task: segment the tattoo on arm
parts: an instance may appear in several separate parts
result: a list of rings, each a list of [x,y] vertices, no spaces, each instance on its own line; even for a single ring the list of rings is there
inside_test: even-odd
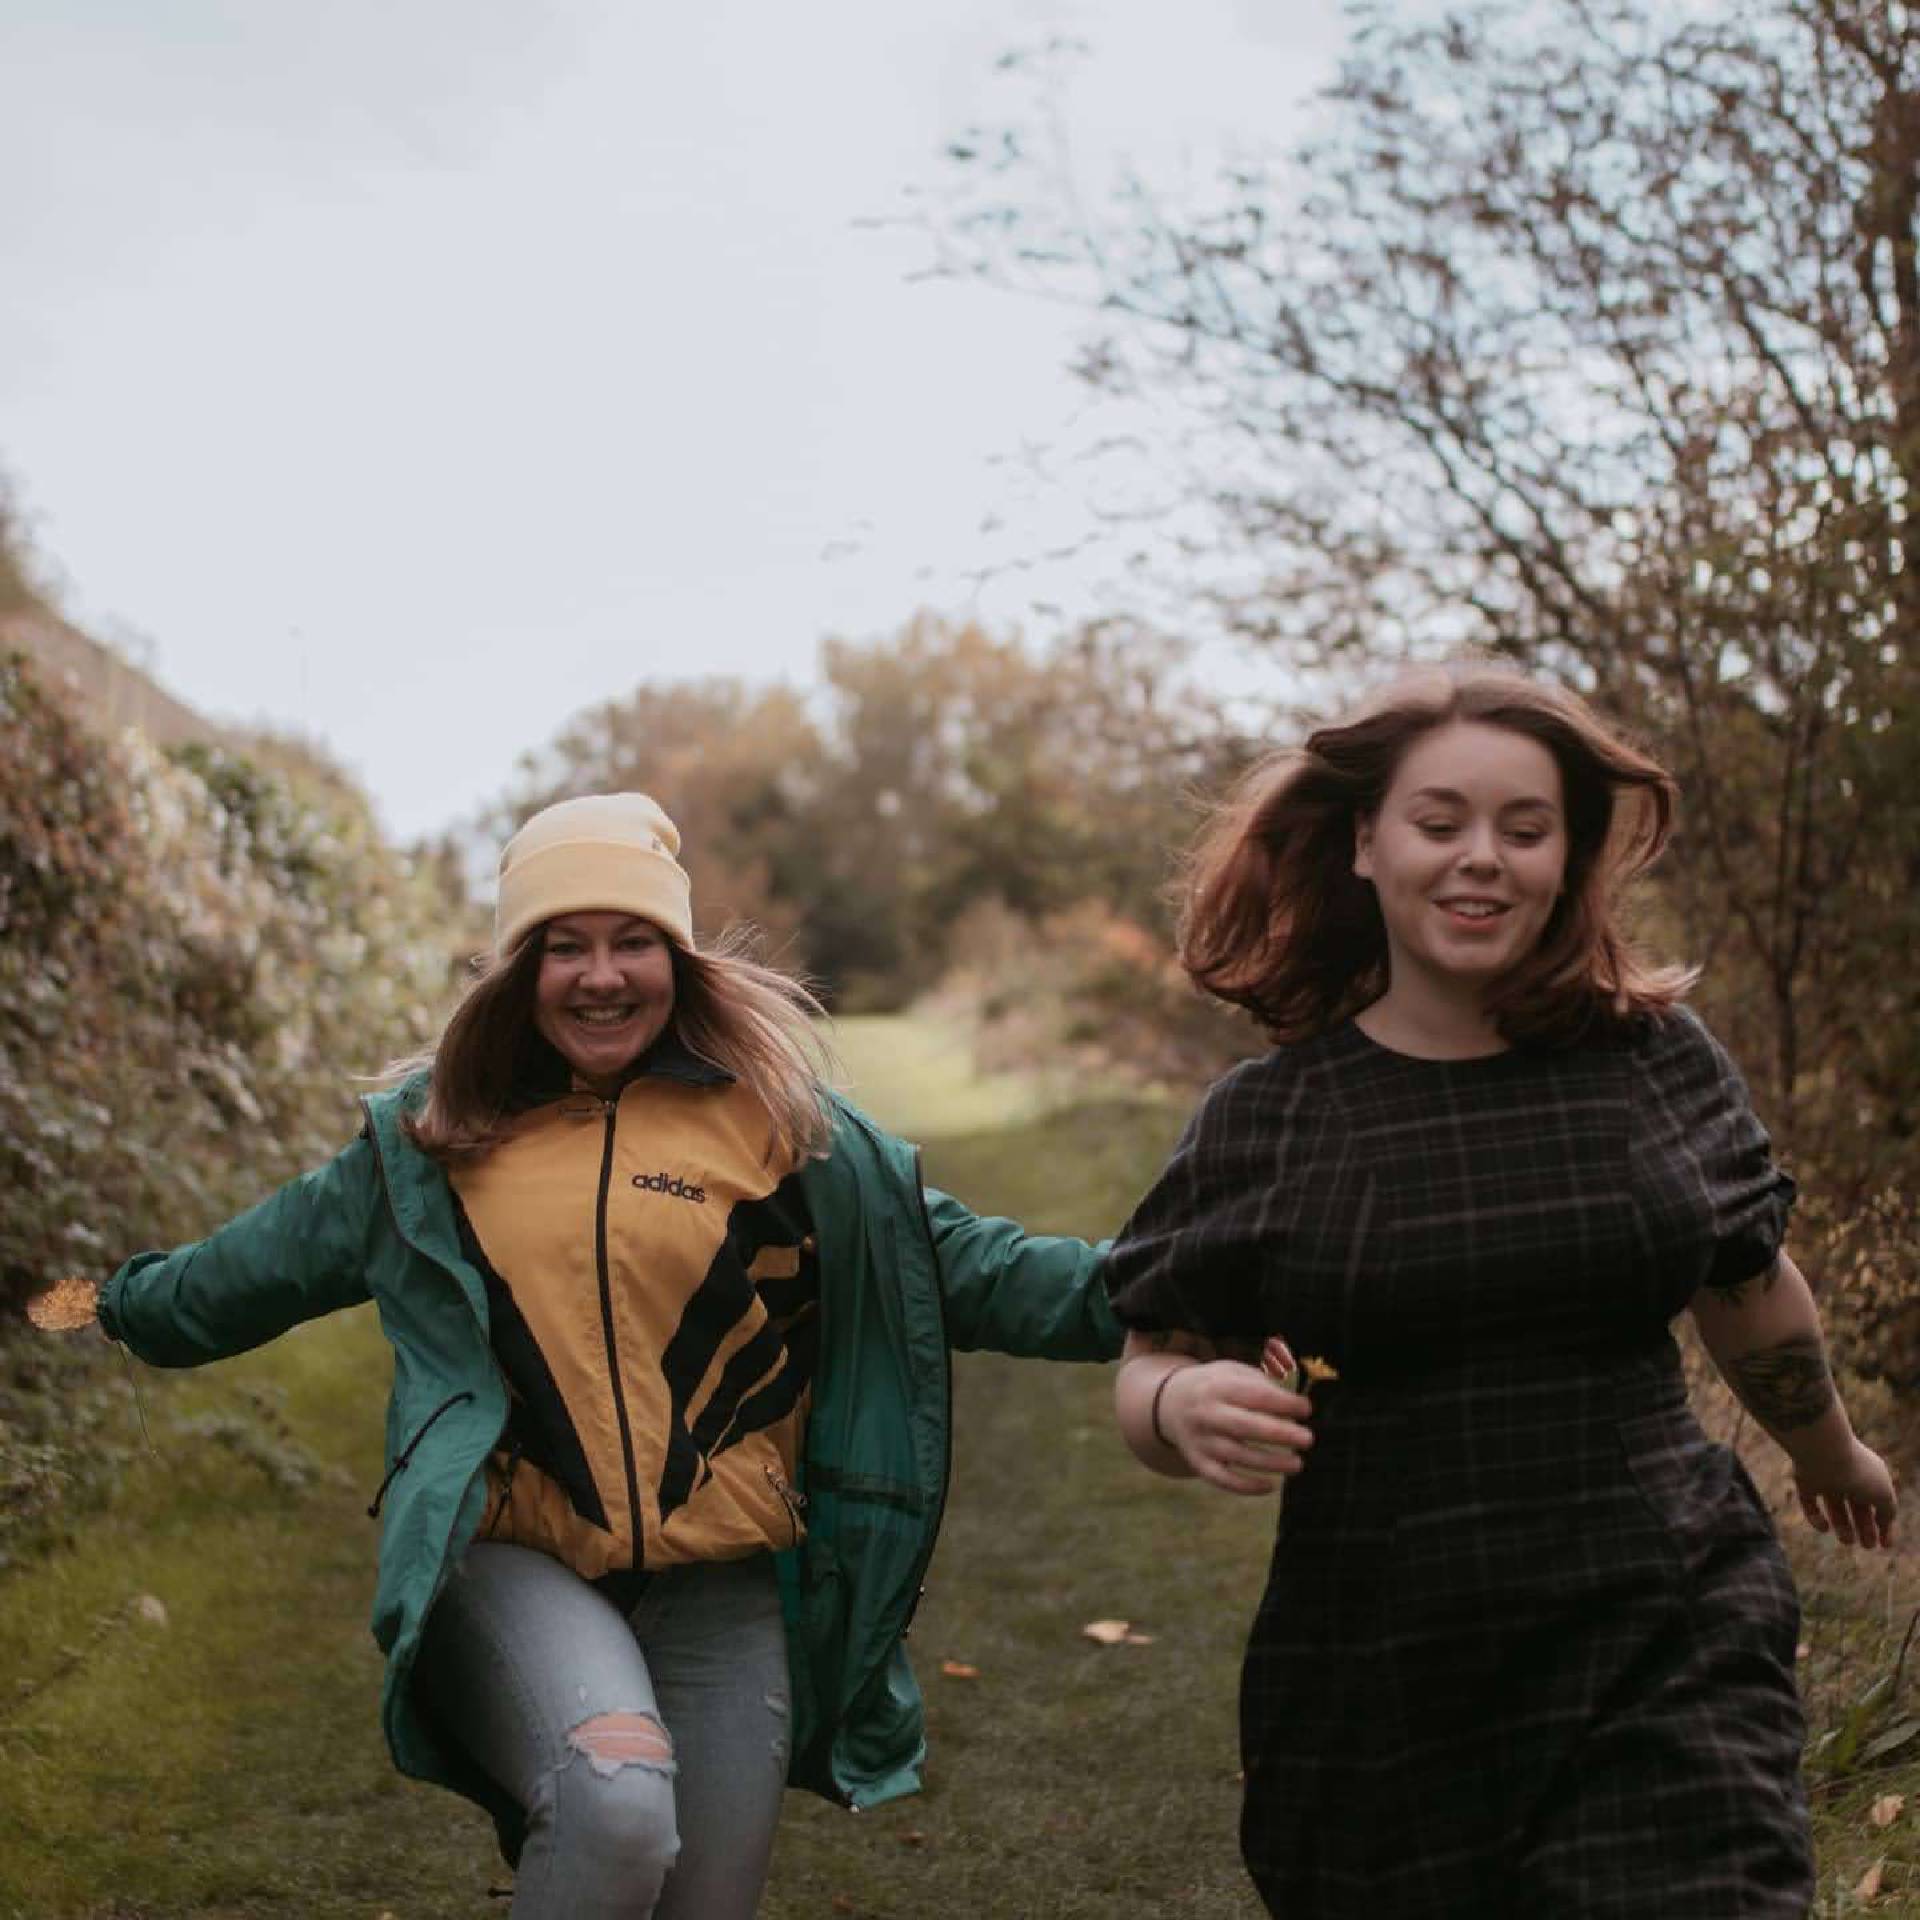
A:
[[[1780,1271],[1780,1264],[1777,1259],[1759,1274],[1744,1279],[1725,1282],[1707,1281],[1707,1288],[1724,1307],[1738,1310],[1745,1302],[1749,1288],[1757,1286],[1761,1297],[1770,1292]]]
[[[1727,1364],[1726,1379],[1741,1402],[1763,1425],[1775,1432],[1791,1431],[1816,1421],[1835,1401],[1835,1388],[1822,1344],[1817,1336],[1800,1336],[1740,1355]]]

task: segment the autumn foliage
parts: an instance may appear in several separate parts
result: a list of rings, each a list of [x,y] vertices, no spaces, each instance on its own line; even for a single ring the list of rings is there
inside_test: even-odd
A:
[[[431,883],[381,842],[364,804],[345,787],[295,787],[241,757],[194,748],[170,759],[132,735],[113,743],[95,736],[19,654],[0,656],[0,1181],[9,1195],[0,1219],[0,1317],[16,1314],[26,1295],[71,1269],[103,1277],[131,1248],[189,1238],[338,1144],[352,1128],[351,1080],[428,1037],[447,995],[450,908]]]

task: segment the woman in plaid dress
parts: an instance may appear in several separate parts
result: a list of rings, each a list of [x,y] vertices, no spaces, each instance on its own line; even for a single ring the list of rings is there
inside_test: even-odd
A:
[[[1147,1466],[1250,1494],[1288,1482],[1280,1534],[1242,1671],[1243,1853],[1270,1912],[1319,1920],[1576,1916],[1592,1920],[1723,1920],[1804,1915],[1813,1890],[1794,1669],[1798,1605],[1769,1517],[1735,1458],[1705,1438],[1688,1409],[1669,1323],[1686,1308],[1732,1391],[1787,1452],[1807,1519],[1851,1544],[1886,1545],[1895,1503],[1886,1465],[1855,1437],[1834,1388],[1809,1288],[1781,1246],[1794,1185],[1775,1165],[1736,1068],[1680,998],[1691,976],[1645,963],[1620,927],[1618,896],[1667,839],[1674,783],[1566,693],[1501,672],[1467,667],[1401,683],[1364,712],[1255,771],[1197,849],[1182,954],[1199,985],[1256,1013],[1277,1044],[1215,1085],[1110,1256],[1108,1284],[1131,1335],[1116,1394],[1122,1433]],[[1252,1365],[1283,1339],[1319,1379],[1312,1403]]]

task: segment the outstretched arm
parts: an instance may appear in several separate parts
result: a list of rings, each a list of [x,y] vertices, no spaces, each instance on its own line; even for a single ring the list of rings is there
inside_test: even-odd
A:
[[[1105,1362],[1119,1351],[1122,1329],[1113,1314],[1100,1279],[1101,1248],[1076,1238],[1028,1234],[1016,1221],[975,1214],[961,1202],[932,1187],[924,1189],[927,1224],[938,1260],[950,1342],[961,1350],[984,1348],[1026,1357]]]
[[[1891,1543],[1896,1504],[1892,1478],[1883,1460],[1856,1437],[1833,1381],[1814,1300],[1805,1278],[1783,1252],[1767,1270],[1750,1279],[1701,1287],[1690,1308],[1709,1355],[1739,1401],[1790,1457],[1800,1502],[1810,1524],[1849,1545],[1885,1546]]]
[[[106,1333],[153,1366],[184,1367],[224,1358],[268,1341],[298,1322],[367,1300],[365,1250],[370,1218],[384,1200],[372,1142],[363,1134],[323,1166],[301,1175],[203,1240],[165,1253],[136,1254],[108,1282],[98,1298],[98,1317]]]
[[[1305,1423],[1312,1409],[1306,1397],[1280,1387],[1251,1362],[1258,1349],[1233,1342],[1230,1348],[1189,1332],[1129,1332],[1114,1390],[1117,1419],[1128,1447],[1150,1470],[1173,1477],[1198,1477],[1229,1492],[1256,1495],[1274,1492],[1284,1478],[1299,1471],[1313,1437]]]

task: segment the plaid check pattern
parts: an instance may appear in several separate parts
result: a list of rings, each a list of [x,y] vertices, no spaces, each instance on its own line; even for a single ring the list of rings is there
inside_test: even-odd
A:
[[[1458,1062],[1417,1061],[1381,1048],[1351,1024],[1236,1069],[1212,1089],[1109,1257],[1109,1287],[1131,1326],[1288,1341],[1334,1362],[1340,1378],[1316,1390],[1316,1448],[1290,1488],[1242,1676],[1243,1853],[1271,1913],[1308,1919],[1712,1920],[1805,1914],[1813,1894],[1793,1665],[1798,1606],[1770,1521],[1738,1462],[1705,1438],[1687,1408],[1669,1323],[1702,1284],[1751,1278],[1777,1253],[1793,1196],[1732,1064],[1697,1019],[1683,1011],[1603,1045]]]

